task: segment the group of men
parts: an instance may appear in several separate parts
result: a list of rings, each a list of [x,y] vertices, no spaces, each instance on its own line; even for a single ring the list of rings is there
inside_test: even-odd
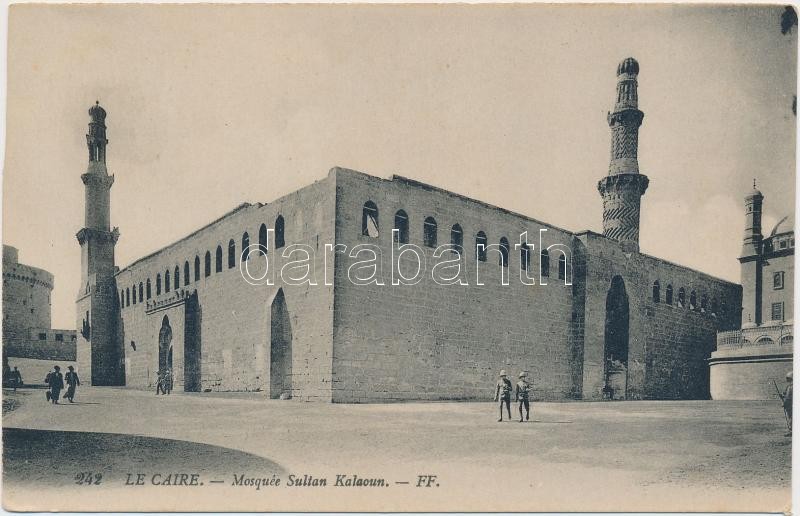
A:
[[[515,390],[512,386],[511,380],[509,380],[505,370],[501,370],[499,379],[496,386],[495,397],[495,402],[499,401],[500,417],[497,422],[503,422],[503,406],[505,405],[509,420],[511,420],[510,404],[512,391],[515,391],[515,402],[519,402],[519,422],[528,421],[530,414],[530,395],[531,385],[528,380],[528,373],[523,371],[518,374],[519,380],[516,385]],[[523,410],[524,408],[525,414],[523,420]]]
[[[52,369],[46,376],[44,381],[48,388],[46,392],[46,399],[53,404],[57,404],[62,390],[66,381],[67,390],[63,397],[73,404],[76,390],[80,383],[79,378],[72,365],[68,366],[68,371],[64,377],[60,371],[60,366],[56,365]]]

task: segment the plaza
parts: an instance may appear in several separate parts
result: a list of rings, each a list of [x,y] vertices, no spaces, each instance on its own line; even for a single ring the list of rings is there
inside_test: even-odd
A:
[[[166,397],[132,389],[80,387],[75,404],[48,405],[41,389],[4,390],[4,469],[4,508],[44,510],[162,510],[179,506],[182,510],[361,511],[439,510],[462,511],[787,511],[790,506],[791,445],[779,403],[743,401],[673,401],[534,403],[530,423],[498,422],[494,403],[317,404],[265,399],[264,393],[174,393]],[[384,486],[337,487],[337,478],[384,479]],[[77,485],[78,473],[103,474],[100,485]],[[183,474],[197,474],[201,486],[172,485]],[[327,479],[327,485],[314,487],[313,479]]]

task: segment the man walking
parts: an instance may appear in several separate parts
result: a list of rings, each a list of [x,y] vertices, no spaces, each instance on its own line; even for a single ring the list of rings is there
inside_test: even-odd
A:
[[[499,410],[500,408],[500,417],[497,422],[503,422],[503,404],[505,403],[509,421],[511,419],[510,408],[510,400],[512,388],[511,382],[507,377],[505,370],[500,370],[500,377],[496,385],[495,402],[500,401]]]
[[[46,394],[47,399],[54,404],[58,404],[60,393],[64,386],[63,376],[58,365],[54,365],[54,370],[48,374],[45,380],[49,387],[49,389]]]
[[[10,374],[10,378],[14,392],[19,387],[23,385],[21,374],[16,365],[13,370]]]
[[[519,402],[519,408],[520,422],[523,422],[523,407],[525,410],[525,420],[529,420],[530,410],[529,397],[529,393],[531,386],[528,382],[527,377],[527,373],[523,371],[519,373],[519,380],[516,385],[515,400]]]
[[[74,370],[73,366],[68,366],[68,371],[65,376],[65,380],[68,387],[66,392],[64,398],[68,399],[70,403],[74,403],[74,397],[76,389],[80,384],[80,382],[77,374]]]
[[[786,389],[781,397],[789,431],[785,436],[790,437],[792,434],[792,411],[793,389],[793,374],[791,371],[786,374],[786,379],[788,383]]]

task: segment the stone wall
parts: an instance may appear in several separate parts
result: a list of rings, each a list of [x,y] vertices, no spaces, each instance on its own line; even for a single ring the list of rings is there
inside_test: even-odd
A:
[[[585,306],[577,308],[583,312],[583,370],[582,391],[584,399],[602,399],[605,365],[604,354],[606,304],[608,292],[613,278],[618,275],[624,283],[629,302],[629,348],[627,374],[627,399],[708,399],[708,369],[706,361],[714,349],[717,331],[735,328],[740,324],[741,286],[669,262],[640,253],[626,253],[614,242],[594,233],[587,232],[578,235],[577,253],[585,290]],[[653,284],[659,282],[659,302],[654,301]],[[673,289],[672,303],[666,303],[666,293],[669,286]],[[684,306],[680,306],[679,293],[682,287],[685,293]],[[694,307],[690,306],[692,291],[695,295]]]
[[[327,243],[333,240],[333,182],[325,179],[268,204],[244,205],[183,239],[132,264],[117,274],[116,280],[124,301],[119,332],[123,343],[126,385],[152,389],[158,367],[159,332],[167,315],[172,332],[173,361],[176,389],[234,391],[269,391],[270,375],[271,304],[282,287],[292,327],[292,354],[291,381],[293,397],[306,400],[330,400],[331,327],[332,285],[325,286],[325,261],[320,259],[311,262],[317,285],[288,285],[281,283],[279,271],[286,262],[298,259],[298,255],[283,257],[293,244],[302,244],[321,256]],[[272,230],[279,214],[285,219],[285,247],[276,250],[273,234],[268,243],[269,277],[274,278],[273,285],[252,285],[245,281],[240,271],[243,234],[248,232],[250,246],[258,246],[261,223]],[[186,335],[199,351],[199,380],[185,385]],[[247,262],[252,278],[260,278],[265,273],[266,259],[253,247]],[[173,284],[167,293],[164,281],[167,270],[173,283],[176,265],[181,279],[177,296]],[[228,267],[228,246],[231,239],[235,246],[235,266]],[[222,249],[222,271],[216,272],[216,246]],[[208,250],[211,258],[211,275],[205,277],[205,255]],[[200,279],[195,281],[194,258],[200,259]],[[127,291],[137,291],[136,303],[127,303]],[[161,277],[162,293],[156,294],[156,275]],[[184,266],[189,262],[190,280],[186,285]],[[139,283],[143,284],[144,302],[138,298]],[[147,279],[151,281],[151,298],[146,298]],[[186,333],[187,321],[197,328]],[[196,299],[195,305],[187,304],[189,299]]]
[[[3,245],[3,287],[2,303],[3,321],[2,325],[3,333],[3,344],[7,346],[17,342],[28,341],[28,328],[49,328],[51,324],[51,315],[50,296],[54,285],[52,274],[42,269],[18,263],[18,252],[14,247]]]
[[[747,346],[736,349],[723,349],[713,352],[710,364],[710,391],[712,399],[721,400],[768,400],[777,398],[774,381],[782,393],[785,388],[786,381],[785,376],[792,368],[793,345],[776,343],[765,346],[761,345]]]
[[[27,340],[20,340],[4,345],[3,350],[4,355],[11,357],[64,361],[76,361],[76,336],[74,330],[55,330],[47,328],[29,328]]]
[[[529,243],[537,244],[531,260],[531,272],[538,278],[538,229],[547,228],[544,243],[570,245],[572,234],[558,228],[483,203],[400,178],[385,180],[340,168],[336,174],[336,243],[346,245],[348,252],[357,244],[374,244],[382,248],[382,285],[354,285],[348,278],[348,268],[358,259],[337,254],[334,314],[334,402],[375,402],[409,400],[491,400],[500,369],[506,369],[515,381],[520,370],[530,371],[536,399],[563,399],[575,396],[573,351],[571,341],[572,288],[557,278],[558,252],[552,252],[548,285],[524,286],[520,281],[520,251],[513,248],[521,233],[528,231]],[[446,258],[433,259],[433,249],[423,246],[423,222],[428,215],[436,218],[439,245],[450,243],[452,225],[461,225],[466,255],[463,278],[469,285],[439,285],[430,278],[433,264]],[[391,285],[392,230],[395,214],[401,208],[409,216],[409,243],[421,247],[428,263],[426,276],[417,285]],[[497,245],[504,235],[510,243],[509,285],[502,285],[498,250],[489,251],[486,262],[476,262],[474,242],[478,230],[487,233],[488,243]],[[362,209],[367,200],[375,203],[379,211],[379,233],[376,238],[362,235]],[[416,261],[405,254],[401,266],[409,277]],[[476,282],[476,263],[480,268],[482,286]]]

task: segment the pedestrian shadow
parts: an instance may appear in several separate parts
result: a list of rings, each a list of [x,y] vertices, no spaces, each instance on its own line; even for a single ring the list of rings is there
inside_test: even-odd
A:
[[[65,402],[67,403],[59,401],[58,405],[63,406],[67,406],[88,405],[99,405],[102,403],[94,402],[72,402],[74,403]]]
[[[534,423],[553,424],[572,424],[575,422],[573,421],[554,421],[538,420],[534,420],[526,421],[526,423]]]

